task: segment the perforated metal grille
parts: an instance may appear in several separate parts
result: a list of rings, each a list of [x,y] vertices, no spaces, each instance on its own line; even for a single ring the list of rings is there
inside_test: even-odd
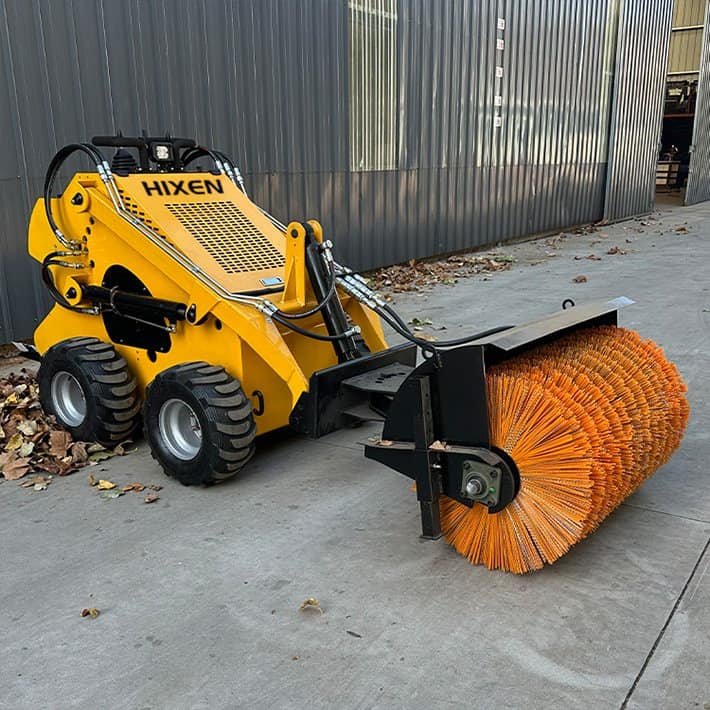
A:
[[[117,188],[125,208],[136,217],[157,233],[162,235],[162,233],[153,220],[148,217],[145,212],[141,210],[128,194],[123,189]]]
[[[191,234],[195,239],[221,267],[226,273],[233,274],[282,267],[284,263],[283,256],[231,200],[218,202],[169,204],[164,205],[171,213]]]

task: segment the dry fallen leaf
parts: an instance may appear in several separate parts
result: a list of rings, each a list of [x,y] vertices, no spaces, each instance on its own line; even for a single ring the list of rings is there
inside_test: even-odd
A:
[[[100,614],[100,610],[95,607],[86,608],[82,609],[81,614],[82,618],[86,617],[90,617],[95,620]]]
[[[145,486],[137,482],[121,487],[123,492],[132,492],[130,491],[138,492],[142,492],[145,488]]]
[[[12,451],[20,449],[24,442],[23,436],[19,432],[12,435],[12,436],[5,446],[5,451]]]
[[[2,470],[3,475],[6,480],[17,480],[23,477],[30,470],[30,464],[28,459],[18,458],[12,458],[3,463]]]
[[[162,490],[163,486],[159,484],[149,484],[147,487],[152,490],[154,491],[158,491]]]
[[[26,436],[30,437],[37,433],[38,426],[36,421],[32,420],[26,420],[20,422],[17,427],[20,432]]]
[[[98,450],[88,455],[88,461],[93,462],[99,462],[113,457],[114,453],[103,449],[102,450]]]
[[[58,458],[64,457],[72,441],[71,435],[67,432],[62,430],[55,430],[50,433],[50,454]]]
[[[116,484],[110,480],[100,479],[98,483],[98,490],[110,490],[116,488]]]
[[[582,283],[587,282],[587,277],[583,275],[580,275],[573,278],[572,281],[576,283]]]
[[[617,246],[614,246],[607,251],[607,254],[612,255],[625,255],[627,252],[623,250]]]
[[[159,496],[155,493],[149,493],[145,496],[144,501],[144,503],[149,504],[153,503],[158,500],[159,500]]]
[[[19,485],[24,488],[32,488],[37,491],[42,490],[46,490],[47,486],[52,483],[52,476],[46,477],[40,475],[34,475],[24,481]]]
[[[116,488],[111,490],[104,490],[99,494],[101,499],[108,500],[115,499],[125,494]]]
[[[316,610],[323,614],[324,612],[320,605],[319,601],[315,598],[307,598],[300,604],[299,610],[304,611],[309,609]]]
[[[76,442],[71,445],[70,454],[72,458],[72,463],[83,463],[88,460],[88,456],[85,444],[81,442]]]
[[[90,486],[95,486],[98,484],[98,480],[91,474],[89,474],[87,478],[87,481]]]

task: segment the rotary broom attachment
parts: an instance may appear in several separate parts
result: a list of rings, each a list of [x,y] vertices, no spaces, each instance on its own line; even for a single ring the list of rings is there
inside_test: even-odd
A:
[[[681,441],[689,413],[684,384],[675,366],[665,358],[660,348],[632,331],[608,326],[585,329],[492,368],[487,377],[489,418],[492,445],[510,455],[520,475],[520,492],[504,510],[491,515],[483,504],[469,507],[445,497],[441,500],[441,525],[447,540],[473,563],[523,574],[555,561],[596,526],[661,465],[665,463]]]
[[[442,351],[418,367],[401,386],[389,408],[381,441],[366,446],[366,455],[414,478],[421,509],[423,537],[435,538],[441,535],[472,563],[522,574],[552,563],[591,532],[647,478],[666,462],[681,442],[689,414],[682,377],[657,345],[632,331],[616,327],[615,301],[569,309],[542,321],[510,329],[464,348]]]

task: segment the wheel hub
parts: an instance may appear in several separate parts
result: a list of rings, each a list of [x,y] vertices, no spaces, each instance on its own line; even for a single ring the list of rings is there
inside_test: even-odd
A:
[[[72,427],[79,427],[84,421],[87,414],[87,405],[83,390],[77,379],[70,373],[66,371],[60,371],[55,374],[51,382],[51,401],[56,414],[63,424]]]
[[[199,420],[194,411],[187,403],[180,399],[172,398],[163,403],[160,410],[158,420],[160,436],[169,452],[177,458],[183,461],[193,460],[199,453],[202,447],[202,431]]]

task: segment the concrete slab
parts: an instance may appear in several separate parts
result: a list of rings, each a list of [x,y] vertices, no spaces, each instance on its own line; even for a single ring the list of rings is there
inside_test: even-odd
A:
[[[699,708],[703,710],[710,708],[710,646],[707,641],[710,636],[710,557],[706,552],[701,561],[665,631],[630,699],[628,708],[636,710],[659,710],[671,707],[678,708]]]
[[[511,271],[440,287],[425,295],[398,295],[396,305],[406,317],[426,313],[450,335],[533,318],[556,309],[566,296],[581,301],[623,293],[641,303],[623,312],[623,322],[664,343],[689,380],[694,411],[690,431],[679,454],[592,535],[551,568],[522,578],[472,567],[443,543],[420,542],[417,506],[406,479],[363,458],[357,443],[378,430],[370,426],[343,431],[317,442],[286,435],[271,437],[239,479],[211,489],[188,489],[164,477],[142,443],[137,451],[91,470],[120,484],[161,482],[160,500],[148,506],[137,493],[104,502],[86,482],[86,472],[55,480],[46,492],[27,491],[10,482],[0,484],[2,559],[0,621],[0,707],[105,708],[394,708],[471,707],[620,708],[629,694],[629,707],[689,707],[704,702],[702,669],[709,649],[705,561],[692,573],[710,537],[710,494],[704,484],[708,423],[707,324],[708,205],[666,212],[649,226],[631,222],[563,240],[552,258],[544,241],[504,248],[519,259]],[[312,595],[320,600],[324,613],[297,610]],[[102,609],[98,619],[82,619],[78,612],[89,605]],[[627,255],[605,255],[613,245],[628,246]],[[596,250],[603,261],[573,260]],[[584,273],[588,283],[573,284],[572,277]]]

